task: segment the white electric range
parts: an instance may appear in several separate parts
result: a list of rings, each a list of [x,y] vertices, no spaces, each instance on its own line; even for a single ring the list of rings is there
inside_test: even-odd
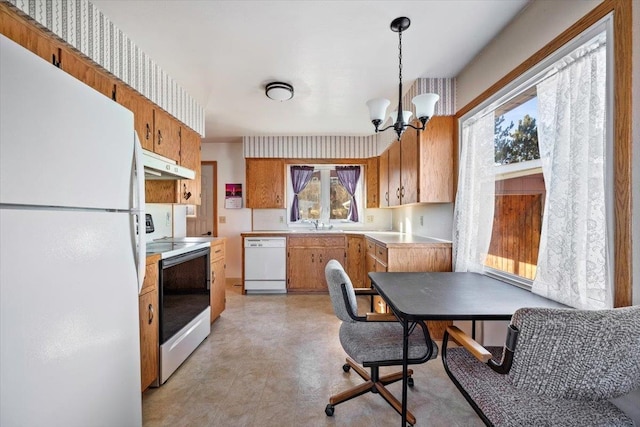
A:
[[[210,246],[211,238],[163,238],[146,243],[146,255],[160,254],[159,269],[159,335],[160,341],[159,378],[155,386],[163,384],[210,333]]]

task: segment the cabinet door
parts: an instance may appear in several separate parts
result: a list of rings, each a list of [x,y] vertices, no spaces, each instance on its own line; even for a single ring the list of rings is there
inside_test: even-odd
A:
[[[168,158],[179,162],[180,158],[180,127],[177,121],[174,119],[167,113],[159,109],[154,109],[154,127],[155,131],[154,152]]]
[[[181,180],[179,184],[179,198],[180,203],[201,205],[201,142],[199,134],[186,127],[182,127],[180,136],[181,144],[180,156],[181,154],[180,164],[195,171],[195,179],[191,180]]]
[[[400,145],[401,149],[400,186],[400,204],[405,204],[416,203],[418,200],[418,170],[420,166],[418,162],[418,132],[410,128],[404,132]]]
[[[379,207],[389,207],[389,150],[386,150],[380,155],[379,160],[378,168],[379,174]]]
[[[0,33],[24,47],[42,58],[48,62],[57,65],[59,62],[59,49],[61,46],[59,42],[53,40],[47,36],[41,31],[26,23],[23,18],[13,15],[2,9],[0,12]]]
[[[369,287],[365,283],[365,279],[364,275],[365,269],[365,258],[366,250],[364,242],[365,240],[363,236],[347,236],[347,254],[346,271],[352,282],[353,286],[357,288],[364,287]]]
[[[345,249],[343,245],[342,247],[330,247],[317,249],[317,275],[316,286],[317,290],[328,292],[328,287],[326,282],[325,269],[327,263],[332,259],[339,261],[341,265],[345,265]],[[354,288],[355,284],[353,284]]]
[[[218,318],[225,308],[225,282],[226,278],[225,269],[225,258],[218,258],[211,262],[211,283],[210,294],[211,316],[211,322]]]
[[[367,159],[366,167],[367,189],[367,193],[366,208],[379,208],[379,196],[378,173],[378,157]]]
[[[158,314],[157,310],[158,298],[158,292],[156,287],[154,289],[144,294],[139,296],[140,332],[141,372],[141,391],[143,391],[156,380],[158,372]]]
[[[246,204],[248,208],[277,208],[281,209],[285,208],[284,196],[285,186],[285,168],[283,159],[263,159],[251,158],[246,160]]]
[[[320,285],[316,283],[318,279],[317,266],[319,262],[319,258],[316,253],[317,248],[299,248],[289,248],[288,255],[288,280],[287,287],[288,291],[309,291],[317,289]]]
[[[158,264],[155,262],[146,265],[146,272],[139,300],[140,353],[141,367],[141,391],[143,391],[153,383],[158,376],[159,327],[158,318]]]
[[[143,149],[153,151],[154,147],[153,114],[153,110],[151,103],[131,88],[123,84],[116,84],[116,101],[134,113],[134,127]]]
[[[62,48],[60,51],[60,68],[64,71],[73,76],[87,85],[111,99],[114,99],[116,86],[115,80],[110,78],[104,73],[98,70],[98,66],[86,59],[81,57],[80,55],[68,48]]]
[[[389,206],[397,206],[401,204],[401,199],[400,195],[401,189],[401,177],[400,173],[401,167],[401,148],[400,141],[394,141],[389,148],[388,170],[389,194]]]
[[[435,116],[427,124],[425,131],[420,133],[420,186],[419,201],[437,203],[454,202],[454,171],[453,166],[455,118],[451,116]]]

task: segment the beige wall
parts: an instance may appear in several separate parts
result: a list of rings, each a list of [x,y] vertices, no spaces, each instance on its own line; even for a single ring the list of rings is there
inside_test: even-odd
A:
[[[246,195],[245,178],[245,166],[242,143],[236,142],[227,143],[202,143],[202,161],[217,161],[217,170],[216,185],[218,197],[217,204],[218,214],[218,237],[227,237],[226,249],[227,261],[226,278],[242,278],[242,245],[240,233],[251,230],[251,210],[246,208],[238,209],[225,209],[224,205],[225,183],[243,183],[243,190]],[[225,224],[220,224],[219,217],[225,217]],[[243,197],[243,203],[247,200]]]
[[[599,4],[602,0],[533,0],[514,20],[468,64],[457,77],[457,106],[459,110],[480,94],[569,27]]]

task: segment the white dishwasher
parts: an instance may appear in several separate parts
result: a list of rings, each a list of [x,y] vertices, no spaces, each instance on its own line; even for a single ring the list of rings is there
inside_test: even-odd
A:
[[[286,293],[286,237],[244,237],[244,286],[246,293]]]

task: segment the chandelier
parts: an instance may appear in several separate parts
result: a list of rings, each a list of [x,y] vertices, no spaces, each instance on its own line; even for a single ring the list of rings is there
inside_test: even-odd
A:
[[[392,21],[390,26],[391,30],[398,33],[399,41],[399,75],[398,106],[397,110],[392,112],[389,118],[392,120],[392,124],[384,128],[379,129],[386,119],[386,109],[391,104],[389,100],[382,98],[378,98],[367,101],[367,105],[370,113],[370,118],[375,128],[376,133],[384,131],[390,128],[394,129],[399,140],[407,127],[419,130],[424,130],[427,122],[434,113],[436,103],[439,99],[439,95],[434,93],[427,93],[419,95],[413,98],[412,102],[415,106],[417,116],[421,123],[421,127],[417,127],[409,123],[412,112],[403,110],[402,101],[402,32],[409,28],[410,24],[410,19],[406,17],[398,17]]]

